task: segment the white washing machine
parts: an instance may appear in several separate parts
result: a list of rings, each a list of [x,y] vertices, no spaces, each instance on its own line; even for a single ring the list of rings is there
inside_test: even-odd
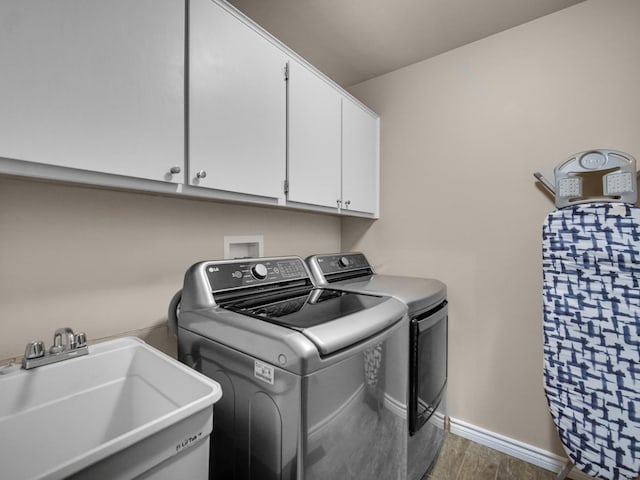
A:
[[[407,480],[419,480],[432,467],[443,442],[446,419],[447,356],[448,346],[448,313],[446,284],[434,279],[376,274],[363,253],[335,253],[309,256],[306,260],[317,287],[337,289],[350,292],[393,296],[408,306],[408,317],[405,336],[396,340],[403,343],[391,350],[397,352],[407,352],[407,354],[398,354],[396,359],[390,359],[398,364],[400,376],[397,380],[400,387],[393,390],[403,392],[406,396],[397,399],[399,408],[404,409],[406,435],[405,439],[406,445],[398,452],[405,456]],[[402,384],[408,386],[402,391]]]

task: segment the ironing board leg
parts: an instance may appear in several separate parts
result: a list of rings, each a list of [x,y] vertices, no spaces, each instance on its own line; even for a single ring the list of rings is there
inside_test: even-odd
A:
[[[569,461],[568,460],[564,467],[558,474],[556,477],[556,480],[564,480],[567,476],[573,467],[573,464]]]

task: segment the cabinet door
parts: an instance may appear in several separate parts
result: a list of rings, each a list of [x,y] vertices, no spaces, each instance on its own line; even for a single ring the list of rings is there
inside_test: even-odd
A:
[[[190,184],[230,191],[277,198],[284,197],[284,183],[286,175],[286,92],[285,69],[287,58],[283,52],[256,31],[219,5],[209,0],[191,0],[190,5],[189,156]],[[197,177],[200,172],[207,172],[204,178]]]
[[[373,115],[349,99],[344,97],[342,105],[342,193],[343,207],[348,210],[378,214],[379,176],[379,118]]]
[[[296,202],[337,208],[337,202],[340,198],[341,118],[340,94],[320,77],[297,62],[291,60],[289,71],[289,146],[288,175],[289,185],[288,200]]]
[[[184,2],[180,0],[5,0],[0,3],[0,106],[0,156],[14,159],[157,180],[182,181],[182,173],[171,175],[171,167],[184,167]]]

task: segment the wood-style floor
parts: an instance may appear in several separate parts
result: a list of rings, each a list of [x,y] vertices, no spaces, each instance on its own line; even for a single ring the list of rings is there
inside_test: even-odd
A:
[[[536,466],[450,433],[446,433],[444,442],[435,465],[422,480],[552,480],[556,478],[556,474]]]

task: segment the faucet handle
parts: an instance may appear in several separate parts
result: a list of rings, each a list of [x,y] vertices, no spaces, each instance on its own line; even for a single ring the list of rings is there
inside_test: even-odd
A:
[[[80,348],[86,346],[87,342],[86,335],[84,332],[79,332],[75,334],[75,348]]]
[[[32,359],[42,357],[45,355],[45,346],[43,341],[34,341],[27,343],[25,350],[24,359]]]

